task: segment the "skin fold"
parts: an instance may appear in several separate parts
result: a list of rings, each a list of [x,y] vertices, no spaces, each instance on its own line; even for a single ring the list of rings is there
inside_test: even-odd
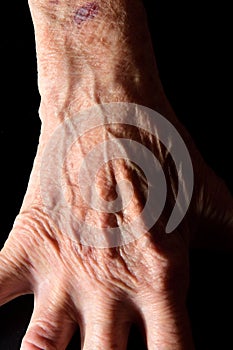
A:
[[[189,272],[188,255],[190,246],[216,246],[233,250],[233,203],[231,195],[225,185],[205,163],[187,132],[176,117],[165,95],[159,78],[143,6],[139,0],[106,0],[86,3],[79,0],[64,1],[30,0],[29,4],[35,29],[38,69],[38,84],[41,97],[40,116],[42,125],[38,149],[28,187],[20,212],[16,219],[11,233],[0,254],[0,306],[22,294],[33,293],[35,298],[34,312],[20,350],[64,350],[79,325],[81,332],[81,348],[85,350],[123,350],[127,348],[127,339],[131,324],[135,322],[140,325],[149,350],[165,350],[194,349],[186,307],[186,296],[189,283]],[[45,150],[56,129],[65,121],[81,111],[96,105],[111,102],[127,102],[146,106],[159,112],[172,123],[179,132],[187,146],[192,160],[194,173],[194,192],[188,212],[182,222],[172,234],[165,234],[165,227],[176,199],[177,175],[173,161],[159,139],[136,127],[117,125],[105,125],[88,132],[73,144],[65,160],[63,169],[65,197],[76,216],[84,222],[101,228],[114,227],[121,222],[130,222],[143,208],[147,193],[144,175],[134,163],[121,159],[106,163],[96,177],[97,193],[108,202],[118,197],[124,202],[126,193],[123,187],[115,188],[120,179],[126,179],[133,191],[133,197],[129,204],[117,214],[96,212],[91,209],[92,198],[91,192],[87,202],[83,201],[76,179],[82,162],[90,149],[102,142],[110,139],[117,143],[121,137],[139,142],[152,151],[161,164],[167,181],[168,197],[165,208],[159,220],[150,231],[128,244],[113,248],[102,249],[83,245],[77,240],[72,239],[58,227],[44,209],[40,186],[41,166]],[[82,20],[77,20],[77,13],[82,8],[88,9],[86,21],[82,11]]]

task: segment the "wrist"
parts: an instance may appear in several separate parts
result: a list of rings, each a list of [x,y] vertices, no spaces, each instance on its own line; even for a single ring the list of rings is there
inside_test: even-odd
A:
[[[126,3],[119,0],[110,1],[105,4],[97,0],[98,11],[95,17],[78,26],[75,20],[75,11],[83,5],[69,3],[58,5],[51,3],[45,7],[35,1],[31,5],[31,9],[35,30],[37,50],[39,88],[41,96],[41,102],[40,114],[42,119],[54,117],[61,120],[65,117],[73,115],[83,108],[87,108],[97,103],[121,102],[134,102],[140,104],[152,105],[151,101],[155,94],[161,95],[161,89],[146,21],[146,17],[140,1],[130,1]]]

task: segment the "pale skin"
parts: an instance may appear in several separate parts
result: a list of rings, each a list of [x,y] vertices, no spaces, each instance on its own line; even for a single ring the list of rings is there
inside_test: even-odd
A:
[[[205,164],[187,133],[177,119],[166,98],[158,74],[144,12],[141,2],[116,0],[96,1],[98,9],[94,17],[83,23],[74,20],[76,11],[87,3],[78,0],[66,1],[30,0],[29,4],[35,29],[37,50],[39,89],[41,96],[40,115],[42,126],[38,150],[27,192],[20,212],[10,235],[0,254],[0,306],[21,294],[33,293],[35,297],[34,312],[21,346],[21,350],[54,349],[65,350],[78,325],[81,330],[82,349],[123,350],[127,348],[127,337],[132,321],[141,326],[149,350],[162,349],[170,350],[193,349],[192,337],[185,304],[189,278],[188,253],[190,245],[205,245],[233,249],[233,203],[231,195],[225,186]],[[195,178],[194,193],[188,214],[176,231],[169,235],[165,234],[164,229],[168,216],[165,212],[153,229],[137,240],[121,247],[101,249],[84,246],[59,230],[56,225],[44,211],[40,190],[40,171],[43,152],[56,128],[67,118],[71,118],[76,113],[93,105],[110,102],[132,102],[150,107],[162,114],[176,126],[187,145],[193,162]],[[135,176],[135,168],[121,160],[104,168],[97,179],[99,192],[107,201],[115,197],[115,182],[122,176],[132,183],[136,195],[128,209],[121,212],[121,221],[130,220],[142,208],[145,191],[140,182],[142,175]],[[82,160],[89,148],[103,140],[102,128],[93,134],[89,133],[72,149],[66,166],[71,190],[67,195],[76,215],[101,227],[114,225],[116,216],[107,214],[96,215],[85,205],[77,192],[72,190],[75,169],[70,166],[73,158]],[[126,137],[143,142],[152,149],[163,165],[164,171],[170,179],[170,188],[176,181],[170,162],[166,160],[166,151],[160,149],[159,143],[142,132],[120,127],[103,130],[116,137]],[[125,194],[120,192],[122,199]]]

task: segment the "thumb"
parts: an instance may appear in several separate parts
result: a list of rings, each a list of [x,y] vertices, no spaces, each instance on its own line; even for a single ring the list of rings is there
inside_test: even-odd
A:
[[[211,168],[205,166],[202,178],[202,184],[198,183],[198,195],[196,205],[196,210],[198,214],[198,225],[196,234],[193,243],[194,246],[233,251],[233,198],[224,181],[217,176]]]

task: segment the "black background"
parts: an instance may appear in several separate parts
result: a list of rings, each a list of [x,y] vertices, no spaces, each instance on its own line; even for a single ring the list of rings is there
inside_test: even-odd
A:
[[[167,95],[178,116],[187,127],[206,160],[233,190],[232,174],[232,129],[230,125],[232,116],[230,94],[232,89],[230,75],[230,51],[231,41],[228,15],[230,8],[226,1],[218,2],[196,0],[190,1],[147,0],[145,1],[155,51],[162,81]],[[1,90],[0,146],[1,158],[1,201],[0,242],[2,246],[12,226],[14,219],[18,212],[26,189],[38,141],[40,126],[38,115],[39,99],[37,87],[36,59],[33,29],[27,2],[13,1],[1,5],[1,32],[0,48]],[[192,251],[190,260],[191,264],[191,279],[188,304],[196,350],[233,349],[232,330],[233,296],[232,276],[233,258],[230,254],[205,251]],[[11,302],[0,309],[0,350],[19,350],[20,342],[28,324],[33,306],[33,296],[25,296]],[[135,328],[130,334],[129,349],[144,349],[139,333]],[[68,349],[78,349],[78,333]]]

